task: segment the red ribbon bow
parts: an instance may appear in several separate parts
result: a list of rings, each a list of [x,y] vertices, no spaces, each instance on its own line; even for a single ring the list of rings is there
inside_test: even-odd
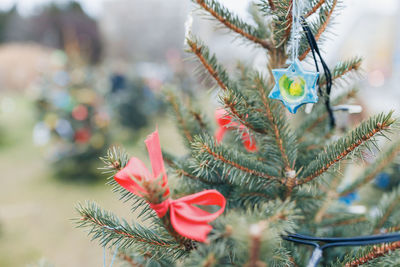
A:
[[[233,121],[231,116],[229,116],[225,110],[221,108],[217,109],[216,109],[215,113],[215,117],[218,125],[219,126],[215,134],[215,139],[216,137],[217,142],[221,142],[228,130],[231,130],[235,128],[233,127],[239,127],[239,128],[242,132],[242,136],[243,144],[247,151],[252,152],[258,151],[257,150],[257,148],[255,138],[248,133],[245,126]]]
[[[149,172],[144,164],[140,159],[133,157],[129,160],[128,164],[113,177],[117,183],[127,190],[138,196],[146,196],[149,192],[143,187],[144,182],[150,182],[155,180],[162,175],[162,180],[161,187],[166,190],[162,197],[168,198],[159,204],[150,203],[150,207],[155,210],[157,214],[160,218],[164,217],[169,209],[171,224],[177,233],[187,238],[203,242],[207,241],[207,236],[212,228],[208,223],[215,219],[224,212],[226,201],[223,195],[215,190],[207,190],[175,200],[169,199],[169,188],[167,184],[167,177],[162,156],[158,133],[156,130],[145,141],[152,167],[152,173]],[[192,205],[217,205],[221,208],[215,213],[210,213]]]

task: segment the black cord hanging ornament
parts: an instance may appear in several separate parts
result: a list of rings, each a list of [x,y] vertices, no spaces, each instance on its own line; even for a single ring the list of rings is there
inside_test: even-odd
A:
[[[313,57],[317,72],[319,72],[319,68],[316,56],[316,53],[319,58],[323,68],[326,81],[326,89],[325,104],[330,120],[330,124],[331,128],[335,128],[335,119],[332,108],[330,104],[330,97],[332,85],[332,77],[331,72],[326,63],[322,57],[317,43],[314,36],[305,19],[302,15],[301,18],[301,24],[307,38]],[[322,97],[323,93],[320,86],[319,87],[319,83],[320,75],[317,82],[319,95]]]

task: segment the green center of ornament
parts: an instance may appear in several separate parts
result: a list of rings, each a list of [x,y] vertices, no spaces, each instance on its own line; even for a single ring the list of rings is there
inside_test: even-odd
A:
[[[306,86],[305,80],[300,76],[294,76],[288,77],[285,73],[279,80],[279,87],[282,95],[286,100],[291,102],[295,101],[299,101],[301,99],[305,96]]]

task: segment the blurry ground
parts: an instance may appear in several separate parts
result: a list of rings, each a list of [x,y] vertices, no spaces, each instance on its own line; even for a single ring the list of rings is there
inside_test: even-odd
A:
[[[0,266],[9,267],[25,266],[29,263],[36,262],[43,257],[57,267],[102,266],[102,248],[95,242],[91,242],[82,229],[76,229],[71,219],[78,217],[73,208],[75,204],[87,200],[95,200],[103,207],[129,219],[129,205],[118,202],[118,195],[111,192],[110,188],[101,183],[97,185],[84,185],[63,183],[51,178],[49,169],[40,152],[39,148],[33,146],[31,135],[35,117],[27,98],[21,96],[8,98],[5,105],[14,112],[0,113],[1,134],[3,141],[0,147],[0,168],[1,172],[0,191]],[[180,147],[179,140],[172,122],[164,119],[157,122],[161,135],[161,143],[170,149]],[[138,144],[137,147],[130,146],[126,147],[130,154],[134,154],[146,160],[146,157],[143,144]],[[143,131],[143,137],[152,131],[152,128]]]

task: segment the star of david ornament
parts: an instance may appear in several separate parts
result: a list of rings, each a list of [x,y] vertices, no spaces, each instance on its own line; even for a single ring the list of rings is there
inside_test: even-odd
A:
[[[318,99],[316,88],[316,85],[319,74],[318,72],[312,72],[303,70],[300,63],[297,58],[287,69],[276,69],[272,70],[273,75],[275,80],[275,86],[269,94],[269,98],[274,99],[281,100],[281,101],[291,113],[296,113],[297,109],[304,104],[309,103],[316,103]]]

